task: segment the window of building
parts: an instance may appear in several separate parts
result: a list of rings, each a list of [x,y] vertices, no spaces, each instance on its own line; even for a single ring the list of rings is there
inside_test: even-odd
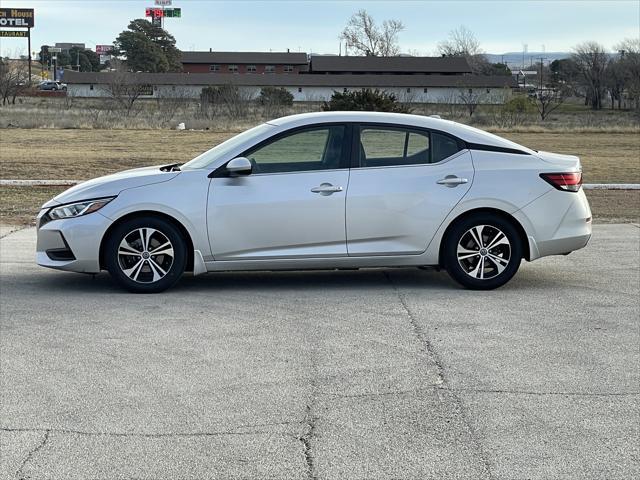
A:
[[[428,93],[428,88],[424,88],[423,91],[423,93]]]
[[[298,87],[298,92],[301,93],[302,91],[302,87]]]
[[[215,64],[211,64],[209,68],[211,72],[219,72],[220,70],[220,65]]]
[[[249,158],[254,166],[253,173],[257,174],[295,172],[344,168],[343,142],[345,133],[345,126],[330,126],[325,127],[305,129],[276,139],[269,143],[244,153],[243,156]]]
[[[265,68],[265,73],[275,73],[275,66],[273,65],[266,65]]]
[[[488,94],[490,93],[490,89],[488,87],[486,90],[487,95]]]
[[[472,94],[473,93],[473,89],[469,88],[468,91],[469,94]]]
[[[247,73],[256,73],[256,66],[254,65],[248,65],[246,68]]]
[[[348,91],[349,90],[345,87],[343,90],[343,93],[347,93]]]
[[[293,71],[293,66],[291,65],[284,65],[283,69],[284,73],[292,73]]]
[[[406,91],[407,93],[411,93],[411,88],[407,88]]]
[[[89,88],[90,90],[94,90],[94,85],[92,84],[90,84]]]
[[[228,67],[228,71],[231,73],[238,73],[238,66],[236,65],[229,65]]]

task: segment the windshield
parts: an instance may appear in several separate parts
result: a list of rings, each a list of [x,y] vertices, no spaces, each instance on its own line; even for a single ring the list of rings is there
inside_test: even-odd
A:
[[[203,153],[187,163],[181,166],[181,170],[190,169],[198,169],[205,168],[212,164],[221,158],[227,155],[233,150],[245,143],[250,144],[251,140],[258,137],[267,131],[274,128],[274,126],[264,123],[231,138],[207,151]]]

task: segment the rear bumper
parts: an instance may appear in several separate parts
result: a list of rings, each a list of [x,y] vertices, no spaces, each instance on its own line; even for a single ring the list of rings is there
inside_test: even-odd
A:
[[[112,221],[97,212],[88,215],[69,219],[51,221],[39,227],[37,233],[36,262],[42,266],[62,270],[86,273],[100,273],[100,265],[99,256],[101,240]],[[40,225],[40,219],[46,210],[42,210],[38,216],[37,224]]]
[[[530,261],[544,256],[566,254],[585,247],[590,239],[592,231],[592,214],[583,189],[576,193],[559,191],[554,189],[545,194],[514,214],[515,218],[525,227],[529,241]]]

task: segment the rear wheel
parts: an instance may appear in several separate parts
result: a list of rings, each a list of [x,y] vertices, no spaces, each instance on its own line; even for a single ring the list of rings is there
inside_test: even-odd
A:
[[[112,276],[120,286],[134,293],[155,293],[163,291],[172,286],[179,280],[185,269],[187,257],[186,243],[178,229],[171,223],[160,218],[133,218],[116,226],[110,234],[105,247],[105,261],[107,268]]]
[[[489,214],[480,214],[461,219],[456,223],[448,233],[445,239],[443,263],[451,277],[463,286],[470,289],[487,290],[500,287],[510,280],[518,270],[522,257],[522,244],[516,228],[507,220],[497,215]]]

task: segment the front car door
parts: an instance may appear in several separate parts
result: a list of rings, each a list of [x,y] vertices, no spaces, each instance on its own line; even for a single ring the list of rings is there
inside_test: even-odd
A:
[[[425,251],[429,243],[445,218],[470,188],[474,173],[471,156],[462,142],[442,132],[393,125],[362,124],[354,128],[353,145],[354,167],[351,171],[346,213],[348,256],[419,254]]]
[[[241,154],[252,162],[252,174],[234,177],[227,175],[223,166],[211,181],[207,210],[208,230],[214,260],[252,260],[286,258],[301,258],[346,256],[345,202],[349,176],[349,138],[347,125],[329,124],[295,129],[273,137]]]

